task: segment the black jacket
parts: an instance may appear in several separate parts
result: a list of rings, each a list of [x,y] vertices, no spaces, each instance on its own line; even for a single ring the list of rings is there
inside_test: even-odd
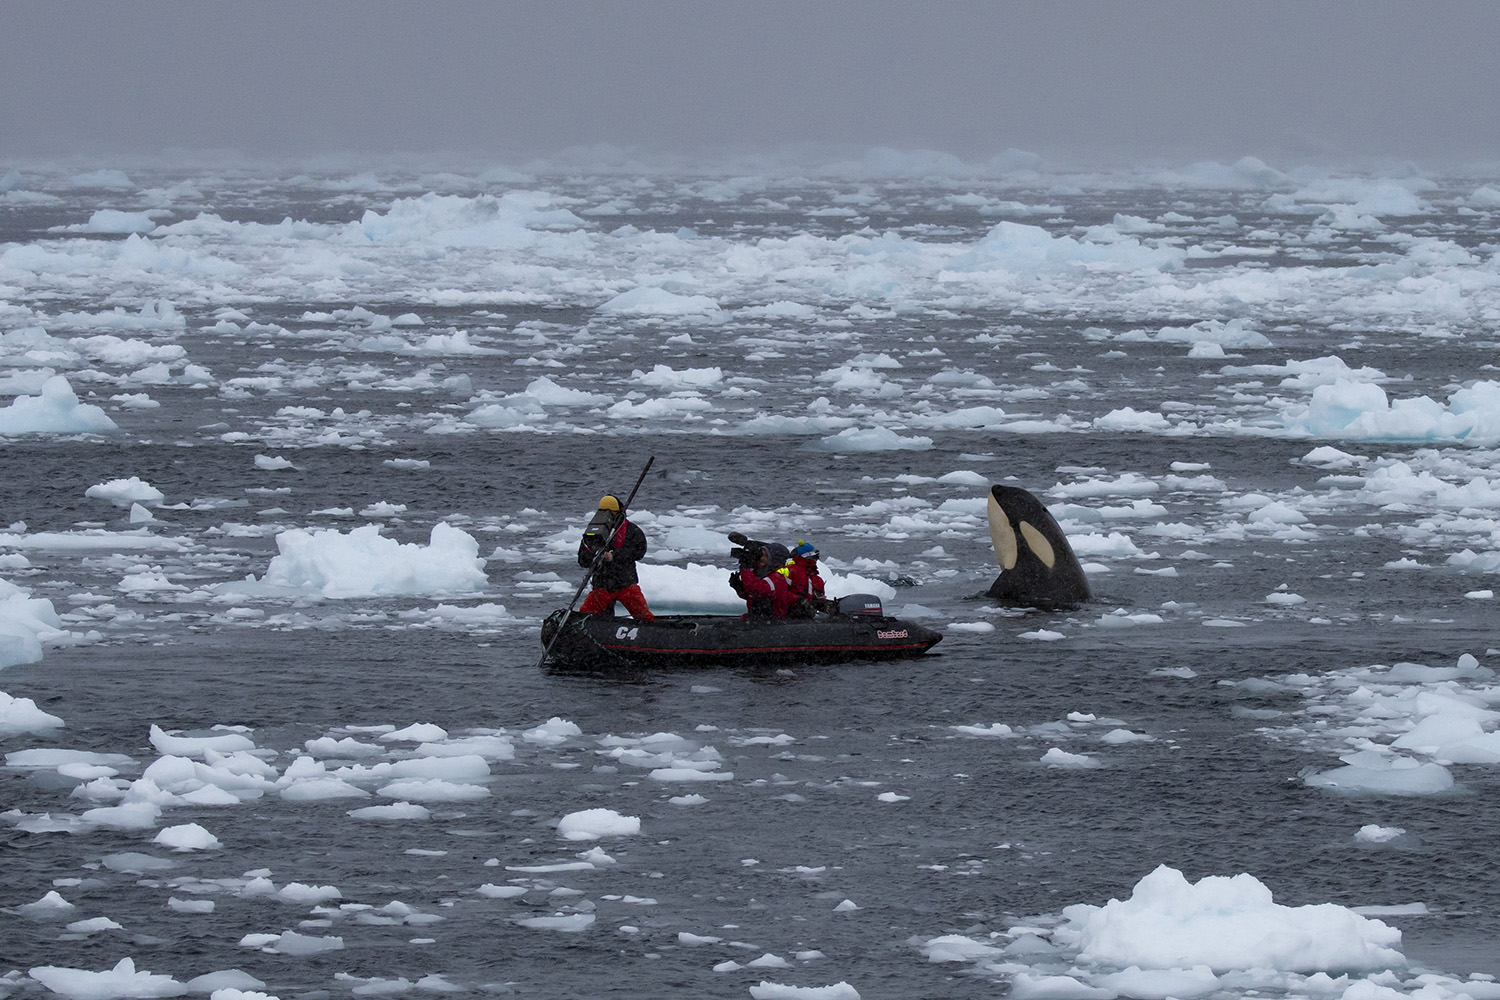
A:
[[[635,563],[647,553],[647,539],[642,530],[633,523],[626,520],[623,532],[617,527],[609,534],[608,544],[612,546],[614,554],[610,561],[601,561],[593,575],[593,586],[606,591],[616,591],[638,582]],[[595,556],[599,550],[599,538],[587,533],[579,546],[578,557],[579,565],[586,568],[592,565]]]

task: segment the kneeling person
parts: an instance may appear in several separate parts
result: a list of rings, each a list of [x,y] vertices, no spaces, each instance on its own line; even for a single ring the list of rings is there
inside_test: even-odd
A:
[[[791,602],[788,614],[794,617],[812,618],[820,610],[827,610],[830,604],[825,598],[823,580],[819,574],[817,565],[818,553],[815,547],[804,540],[800,540],[781,571],[787,579]]]
[[[636,564],[647,553],[647,541],[643,531],[625,517],[616,498],[608,494],[600,499],[598,510],[585,532],[578,553],[578,564],[583,567],[595,567],[592,576],[592,587],[578,611],[585,614],[611,614],[616,602],[622,603],[631,617],[644,621],[653,621],[654,617],[638,584]]]
[[[786,616],[792,601],[785,577],[780,574],[766,543],[747,542],[742,549],[736,550],[739,560],[739,569],[730,576],[730,586],[747,602],[747,618],[760,619]]]

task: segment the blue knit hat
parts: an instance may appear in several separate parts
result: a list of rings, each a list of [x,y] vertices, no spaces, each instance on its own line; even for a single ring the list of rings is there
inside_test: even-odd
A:
[[[816,557],[818,553],[814,546],[804,540],[800,540],[793,551],[794,555],[805,558]]]

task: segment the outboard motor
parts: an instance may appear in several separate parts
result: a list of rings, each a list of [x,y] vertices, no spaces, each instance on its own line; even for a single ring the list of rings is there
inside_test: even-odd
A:
[[[867,594],[854,594],[839,598],[836,602],[836,613],[847,615],[858,615],[883,616],[883,608],[881,600],[878,596]]]

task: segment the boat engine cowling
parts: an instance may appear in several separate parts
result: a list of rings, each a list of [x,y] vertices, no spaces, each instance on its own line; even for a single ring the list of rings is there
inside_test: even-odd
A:
[[[869,594],[855,594],[838,598],[836,603],[837,613],[847,615],[860,615],[883,616],[883,607],[880,597]]]

